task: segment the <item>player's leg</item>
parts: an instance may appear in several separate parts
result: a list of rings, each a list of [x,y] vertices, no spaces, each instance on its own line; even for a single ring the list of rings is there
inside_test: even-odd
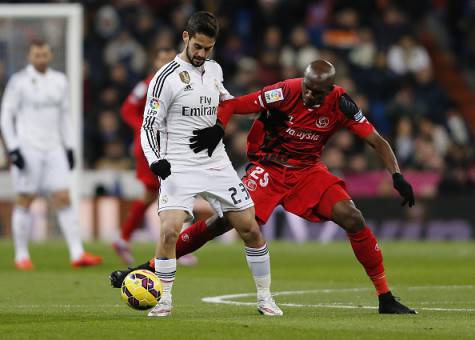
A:
[[[52,201],[56,211],[60,228],[66,241],[69,250],[71,265],[76,268],[81,267],[98,265],[102,263],[102,258],[85,251],[81,239],[78,219],[71,204],[70,198],[68,190],[60,190],[52,193]]]
[[[171,294],[176,272],[176,244],[182,225],[188,217],[188,213],[184,210],[171,209],[161,211],[159,214],[161,226],[160,229],[160,240],[157,246],[155,264],[155,272],[161,282],[163,291],[160,301],[151,311],[147,316],[158,317],[170,315],[172,306],[172,294]]]
[[[361,213],[356,207],[345,190],[341,185],[337,184],[332,186],[326,191],[322,197],[318,210],[321,215],[331,215],[331,219],[345,230],[349,239],[355,255],[358,260],[363,266],[368,276],[373,283],[379,298],[379,313],[413,314],[415,311],[403,305],[395,300],[388,286],[383,262],[383,258],[381,250],[378,245],[377,240],[371,229],[367,226]]]
[[[362,265],[376,288],[380,301],[386,297],[392,297],[386,281],[381,251],[378,246],[375,236],[367,226],[361,213],[355,206],[345,189],[343,181],[329,172],[325,167],[319,165],[311,169],[301,171],[298,183],[285,199],[283,204],[285,209],[301,217],[313,222],[324,220],[332,220],[346,231],[356,257]],[[409,313],[413,311],[392,299],[391,306],[396,306],[399,313]]]
[[[28,248],[29,235],[32,221],[31,214],[29,210],[31,204],[35,197],[30,194],[18,194],[15,203],[12,214],[12,231],[15,253],[15,267],[20,270],[32,270],[34,267],[31,260]]]
[[[121,235],[119,239],[113,242],[112,246],[116,253],[125,263],[129,265],[133,263],[134,259],[130,249],[129,243],[132,233],[143,224],[144,217],[148,207],[156,200],[158,189],[145,186],[144,194],[142,198],[133,202],[130,210],[125,220],[121,226]]]
[[[251,165],[242,180],[251,198],[254,202],[256,218],[261,225],[265,223],[276,206],[286,192],[281,182],[283,178],[282,171],[256,163]],[[210,240],[232,229],[228,220],[216,215],[204,221],[198,221],[183,231],[179,236],[176,247],[176,252],[177,258],[197,250]],[[155,270],[154,261],[148,261],[138,266],[123,270],[117,270],[112,272],[109,277],[112,287],[116,288],[120,288],[123,281],[127,274],[134,270],[139,269]],[[237,186],[242,190],[238,182]]]
[[[61,146],[48,152],[45,157],[45,161],[42,186],[51,194],[52,201],[56,211],[60,228],[65,238],[70,253],[71,265],[76,268],[79,267],[97,265],[102,263],[102,258],[85,251],[84,250],[80,234],[80,227],[77,215],[71,203],[69,191],[70,179],[70,170],[65,151]]]
[[[219,204],[214,204],[210,201],[214,207],[222,210],[229,223],[239,234],[245,245],[245,249],[246,259],[256,285],[257,290],[258,310],[261,314],[272,316],[279,316],[284,314],[275,303],[270,292],[271,281],[270,258],[267,244],[263,236],[255,216],[254,204],[248,191],[245,186],[240,180],[233,168],[230,166],[212,175],[213,183],[209,183],[210,187],[209,194],[216,199]]]
[[[200,221],[196,222],[181,232],[176,243],[176,256],[177,260],[183,256],[191,253],[200,248],[210,240],[232,229],[229,223],[225,218],[221,218],[215,215],[204,221]],[[153,259],[135,267],[131,267],[127,269],[113,271],[109,276],[112,287],[116,288],[120,288],[125,277],[131,272],[138,269],[146,269],[155,272],[155,260]]]
[[[276,304],[273,299],[270,291],[271,281],[270,256],[266,242],[255,219],[254,208],[249,208],[241,211],[231,212],[226,212],[226,217],[239,234],[245,245],[245,253],[247,262],[252,274],[256,287],[257,291],[258,311],[262,314],[270,316],[279,316],[284,315],[282,311]]]
[[[15,254],[15,265],[18,270],[30,270],[34,267],[31,261],[28,249],[28,244],[32,219],[31,213],[29,209],[32,202],[39,191],[42,179],[41,176],[42,171],[43,157],[42,153],[26,146],[22,146],[22,153],[24,158],[25,164],[24,168],[20,170],[16,166],[12,165],[11,170],[13,188],[17,194],[12,215],[12,233],[14,242]]]

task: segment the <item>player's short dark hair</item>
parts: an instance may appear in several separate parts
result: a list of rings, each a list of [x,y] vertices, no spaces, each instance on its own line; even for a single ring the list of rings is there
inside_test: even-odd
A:
[[[35,38],[37,39],[33,39],[30,43],[30,48],[35,47],[41,47],[49,45],[47,41],[43,39],[39,38]]]
[[[219,26],[218,21],[214,14],[206,11],[200,11],[193,14],[189,19],[186,26],[185,31],[187,31],[190,37],[192,37],[198,33],[203,34],[209,37],[213,38],[217,38],[219,31]]]

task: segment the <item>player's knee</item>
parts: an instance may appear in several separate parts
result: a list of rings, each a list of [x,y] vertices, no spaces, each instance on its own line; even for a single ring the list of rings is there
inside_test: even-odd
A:
[[[364,220],[363,216],[360,210],[359,211],[356,207],[352,207],[352,208],[346,210],[343,215],[342,218],[344,222],[343,223],[342,227],[348,232],[352,233],[357,232],[364,228],[365,223]]]
[[[166,225],[167,224],[162,224],[160,233],[161,243],[166,244],[176,244],[176,242],[179,236],[180,232],[180,228],[174,227],[176,226],[172,224]]]
[[[28,209],[30,206],[35,197],[33,195],[29,195],[21,194],[17,196],[16,201],[16,205],[24,209]]]
[[[243,226],[240,231],[241,238],[245,241],[246,245],[249,242],[253,242],[260,241],[262,237],[261,231],[258,225],[253,216],[252,216],[247,219],[245,224]]]
[[[61,191],[53,194],[53,198],[52,196],[54,206],[58,209],[64,208],[70,205],[70,201],[69,192],[67,191]]]

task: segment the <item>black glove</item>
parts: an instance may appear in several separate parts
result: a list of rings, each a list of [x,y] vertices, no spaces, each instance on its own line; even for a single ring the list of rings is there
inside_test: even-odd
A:
[[[258,119],[262,121],[263,122],[266,129],[275,129],[281,127],[287,127],[290,117],[285,113],[276,109],[270,109],[267,111],[263,111],[260,115]]]
[[[69,149],[66,149],[67,160],[69,165],[70,170],[72,170],[74,167],[75,163],[74,154],[73,150],[68,148]]]
[[[18,169],[23,170],[25,167],[25,162],[23,157],[19,149],[15,149],[15,150],[9,152],[9,156],[11,163],[15,165]]]
[[[167,177],[171,175],[171,166],[169,162],[165,159],[161,159],[149,165],[152,172],[163,180],[167,178]]]
[[[220,141],[224,135],[224,128],[218,123],[213,126],[199,130],[194,130],[193,132],[194,136],[190,138],[190,148],[196,153],[197,153],[203,150],[208,149],[208,156],[211,157],[215,149]]]
[[[412,186],[405,180],[402,174],[398,173],[394,173],[392,177],[393,177],[393,186],[399,193],[403,199],[402,204],[400,205],[404,206],[407,202],[409,207],[411,207],[416,204],[415,203],[415,199]]]

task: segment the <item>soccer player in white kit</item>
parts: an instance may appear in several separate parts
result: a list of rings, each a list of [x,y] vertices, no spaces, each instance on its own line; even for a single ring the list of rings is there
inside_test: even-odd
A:
[[[170,316],[172,305],[172,297],[171,293],[176,271],[176,242],[183,223],[193,217],[193,203],[198,194],[207,199],[218,213],[225,216],[244,240],[246,257],[257,288],[258,311],[262,314],[271,316],[283,314],[272,298],[270,291],[270,259],[268,249],[255,218],[252,200],[231,164],[221,140],[212,156],[205,151],[194,153],[189,146],[194,131],[207,127],[212,128],[216,122],[218,102],[232,98],[223,85],[223,77],[221,67],[216,62],[206,59],[210,55],[215,43],[218,32],[218,23],[216,17],[208,12],[197,12],[190,17],[182,36],[185,46],[184,50],[156,73],[149,86],[141,133],[141,144],[151,170],[161,178],[159,201],[159,214],[161,222],[160,239],[156,252],[155,269],[163,287],[161,299],[148,315],[154,317]]]
[[[53,56],[50,47],[45,41],[37,40],[32,43],[29,50],[29,66],[11,76],[4,93],[1,109],[1,130],[11,161],[11,171],[16,198],[12,216],[12,229],[15,251],[15,266],[21,270],[29,270],[33,269],[28,248],[28,239],[31,222],[30,205],[37,195],[44,193],[51,193],[53,203],[56,209],[60,226],[68,245],[72,267],[80,267],[100,264],[103,258],[85,252],[80,238],[78,222],[71,205],[69,193],[70,173],[74,165],[74,158],[72,146],[69,117],[69,93],[67,79],[65,75],[48,67]]]

